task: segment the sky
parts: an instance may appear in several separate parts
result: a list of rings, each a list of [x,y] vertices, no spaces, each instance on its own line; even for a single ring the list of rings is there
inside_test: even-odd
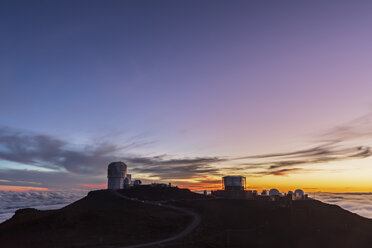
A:
[[[372,192],[372,153],[370,149],[372,141],[372,72],[369,68],[372,62],[371,1],[316,0],[312,1],[192,1],[106,1],[84,0],[64,1],[4,0],[0,5],[0,190],[27,191],[86,190],[106,187],[106,166],[113,161],[124,161],[133,177],[148,182],[168,182],[195,190],[221,188],[221,177],[225,175],[242,175],[247,177],[247,187],[253,189],[277,188],[283,191],[301,188],[308,192]]]

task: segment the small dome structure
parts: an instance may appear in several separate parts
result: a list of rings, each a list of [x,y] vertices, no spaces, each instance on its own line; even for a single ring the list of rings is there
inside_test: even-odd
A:
[[[280,194],[279,190],[275,189],[270,189],[269,194],[269,196],[279,196]]]
[[[304,195],[304,191],[300,189],[296,189],[294,193],[295,197],[303,197]]]
[[[293,191],[288,191],[288,195],[293,195]]]
[[[133,184],[136,186],[138,186],[142,184],[142,181],[140,180],[135,180]]]

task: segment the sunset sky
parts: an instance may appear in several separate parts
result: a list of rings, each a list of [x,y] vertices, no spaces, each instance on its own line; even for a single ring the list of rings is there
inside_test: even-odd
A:
[[[0,5],[0,190],[80,190],[105,187],[107,164],[113,161],[124,161],[133,177],[148,182],[169,182],[195,190],[220,188],[220,177],[227,175],[246,175],[248,188],[260,190],[274,187],[284,191],[301,188],[308,192],[372,192],[372,186],[372,46],[372,1],[318,0],[306,1],[220,1],[216,0],[160,1],[75,1],[41,1],[37,2],[4,0]]]

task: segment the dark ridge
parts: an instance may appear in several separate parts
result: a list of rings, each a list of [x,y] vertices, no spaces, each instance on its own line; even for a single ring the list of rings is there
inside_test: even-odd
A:
[[[181,189],[177,187],[172,187],[157,185],[141,185],[139,186],[133,187],[126,189],[119,190],[119,193],[128,197],[143,200],[157,201],[174,200],[189,200],[204,199],[205,197],[204,195],[192,192],[188,189]]]

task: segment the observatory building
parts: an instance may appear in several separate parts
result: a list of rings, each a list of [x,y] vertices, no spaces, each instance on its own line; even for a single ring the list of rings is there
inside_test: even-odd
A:
[[[306,196],[304,192],[304,191],[300,189],[296,189],[294,193],[294,197],[292,197],[296,200],[303,200],[308,198],[307,194]]]
[[[253,197],[253,192],[249,190],[245,190],[246,186],[246,178],[242,176],[226,176],[222,178],[222,186],[223,190],[211,191],[212,196],[220,198],[228,198],[247,199],[252,199]]]
[[[127,166],[125,163],[121,162],[113,162],[108,165],[108,189],[122,189],[124,186],[125,179],[127,178]]]
[[[226,176],[222,178],[223,187],[225,191],[237,190],[240,191],[244,190],[246,186],[246,178],[242,176]]]
[[[257,190],[250,190],[246,189],[246,177],[242,176],[223,176],[222,179],[222,190],[211,191],[211,196],[216,198],[233,199],[244,199],[248,200],[269,201],[275,201],[285,206],[290,206],[293,199],[294,200],[308,200],[308,195],[304,193],[304,191],[300,189],[295,190],[294,192],[290,191],[286,194],[287,193],[282,193],[277,189],[273,188],[268,191],[264,189],[261,194],[258,194]]]
[[[275,189],[270,189],[269,194],[269,196],[280,196],[280,194],[279,190]]]

